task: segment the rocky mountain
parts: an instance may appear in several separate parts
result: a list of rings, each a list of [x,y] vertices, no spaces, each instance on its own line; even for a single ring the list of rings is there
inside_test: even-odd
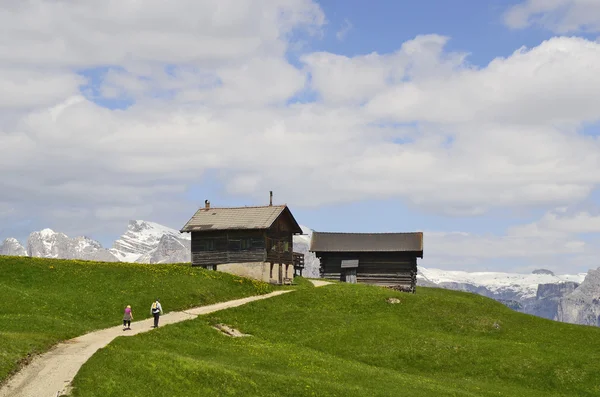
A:
[[[309,252],[310,240],[312,236],[312,229],[304,226],[300,225],[304,235],[297,235],[293,236],[293,248],[294,252],[303,253],[304,257],[305,267],[302,274],[305,277],[317,278],[320,277],[320,262],[314,253]]]
[[[586,276],[585,272],[574,275],[556,275],[552,272],[544,269],[535,270],[530,274],[490,272],[475,272],[449,271],[419,267],[417,278],[417,284],[423,286],[431,286],[476,293],[496,300],[515,310],[526,313],[554,320],[559,318],[558,312],[561,302],[564,298],[577,291]],[[600,279],[596,287],[600,290]]]
[[[50,229],[45,229],[38,232],[31,233],[27,241],[27,255],[33,257],[52,258],[88,260],[112,262],[116,262],[119,260],[113,255],[98,242],[87,237],[81,236],[82,237],[69,238],[66,234],[55,232]]]
[[[153,222],[138,220],[130,220],[124,234],[114,242],[112,248],[106,249],[97,241],[84,237],[70,238],[63,233],[59,233],[49,229],[31,233],[28,239],[26,250],[16,239],[7,239],[0,247],[0,254],[7,255],[17,255],[52,258],[97,260],[102,261],[115,261],[145,263],[174,263],[191,261],[191,235]],[[294,236],[294,251],[305,253],[305,266],[304,275],[310,277],[319,277],[319,261],[314,254],[308,251],[312,230],[306,227],[301,226],[305,235]]]
[[[170,234],[164,234],[160,239],[156,247],[142,255],[135,261],[138,263],[147,263],[151,264],[170,263],[176,263],[191,262],[191,240],[176,237]]]
[[[575,289],[563,297],[558,303],[556,319],[559,321],[587,325],[600,326],[600,268],[594,270],[590,270],[581,284]]]
[[[6,238],[0,246],[0,255],[19,256],[27,256],[27,252],[25,248],[21,245],[19,241],[14,238]]]
[[[171,260],[165,256],[161,256],[163,252],[171,252],[172,249],[177,248],[177,244],[172,245],[173,242],[177,241],[184,245],[189,243],[191,240],[190,234],[182,233],[178,231],[156,223],[140,220],[130,220],[126,232],[115,242],[109,251],[121,261],[128,262],[157,263],[171,263]],[[157,251],[153,255],[150,251],[157,250],[163,236],[169,236],[173,238],[164,241],[162,247]],[[185,262],[189,262],[189,250]],[[150,260],[150,255],[155,262],[145,262]],[[181,252],[176,255],[181,256]]]
[[[515,310],[559,321],[600,326],[600,269],[573,275],[557,275],[547,269],[538,269],[529,274],[490,272],[476,272],[448,271],[418,266],[417,285],[438,287],[464,291],[480,294],[496,300]],[[98,242],[87,237],[70,238],[64,234],[47,229],[31,233],[28,239],[26,249],[15,239],[6,239],[0,246],[0,255],[16,255],[55,258],[146,263],[173,263],[190,261],[191,239],[189,234],[182,234],[177,230],[152,222],[132,219],[123,235],[115,241],[111,249],[106,249]],[[305,254],[305,268],[302,274],[307,277],[319,277],[320,262],[313,253],[308,252],[312,232],[310,228],[301,226],[305,235],[293,236],[294,251]]]
[[[560,282],[562,283],[550,284],[539,284],[535,300],[524,307],[522,311],[542,317],[555,320],[558,320],[558,308],[561,301],[564,297],[570,294],[578,288],[579,284],[575,282]]]
[[[545,274],[554,276],[554,273],[552,271],[545,269],[537,269],[533,271],[532,274]]]

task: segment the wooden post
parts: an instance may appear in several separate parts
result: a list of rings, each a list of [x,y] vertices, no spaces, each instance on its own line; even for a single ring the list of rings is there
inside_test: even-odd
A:
[[[278,267],[279,275],[279,284],[283,284],[283,273],[282,275],[283,270],[283,266],[280,262]]]

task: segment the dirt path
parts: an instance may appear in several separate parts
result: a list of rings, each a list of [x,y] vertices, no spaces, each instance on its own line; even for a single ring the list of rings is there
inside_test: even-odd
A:
[[[124,331],[121,325],[86,334],[59,344],[49,351],[37,357],[28,365],[9,380],[0,390],[0,397],[55,397],[66,390],[82,365],[99,349],[105,347],[115,338],[119,336],[130,336],[153,330],[153,318],[131,323],[131,330]],[[244,298],[191,309],[179,312],[169,312],[160,317],[159,326],[175,323],[195,318],[200,315],[238,306],[254,301],[264,299],[294,291],[292,290],[274,291],[269,294]]]
[[[333,284],[330,282],[318,280],[309,279],[310,283],[311,281],[315,287],[318,287],[330,284]]]

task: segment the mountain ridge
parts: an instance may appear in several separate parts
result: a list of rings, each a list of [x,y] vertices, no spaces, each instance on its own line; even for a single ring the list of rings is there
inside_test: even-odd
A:
[[[492,298],[518,311],[558,321],[600,326],[600,270],[574,274],[558,274],[546,269],[536,269],[532,273],[478,272],[452,271],[418,266],[417,285],[471,292]],[[97,241],[85,236],[71,238],[64,234],[47,228],[30,234],[25,247],[14,238],[7,238],[0,246],[0,255],[28,256],[52,258],[155,264],[185,262],[191,262],[191,235],[154,222],[139,220],[130,220],[124,233],[113,243],[111,248],[105,248]],[[303,235],[293,236],[293,251],[305,254],[305,265],[303,277],[320,278],[320,263],[315,254],[308,251],[313,230],[301,225]]]

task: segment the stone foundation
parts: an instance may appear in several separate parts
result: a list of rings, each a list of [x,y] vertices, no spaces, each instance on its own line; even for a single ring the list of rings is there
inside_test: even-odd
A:
[[[221,264],[217,265],[217,270],[244,277],[255,279],[261,281],[278,283],[279,271],[279,266],[282,267],[283,278],[293,279],[294,275],[294,269],[293,265],[287,265],[287,274],[286,271],[286,265],[273,264],[272,277],[271,276],[271,264],[268,262],[250,262],[248,263],[235,263]]]

